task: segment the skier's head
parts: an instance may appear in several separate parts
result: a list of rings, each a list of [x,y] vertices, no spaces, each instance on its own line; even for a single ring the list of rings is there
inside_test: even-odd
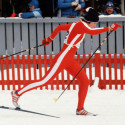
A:
[[[95,22],[96,24],[99,20],[99,17],[97,12],[91,7],[87,7],[89,8],[86,8],[85,13],[82,14],[80,18],[83,20],[81,21],[84,21],[88,23]]]

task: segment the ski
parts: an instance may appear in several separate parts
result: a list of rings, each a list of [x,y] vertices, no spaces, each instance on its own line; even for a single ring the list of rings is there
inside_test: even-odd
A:
[[[19,108],[15,108],[4,106],[0,106],[1,109],[5,109],[17,111],[29,113],[34,114],[46,116],[50,117],[59,118],[61,118],[56,116],[45,114],[44,114],[37,112],[26,110]]]

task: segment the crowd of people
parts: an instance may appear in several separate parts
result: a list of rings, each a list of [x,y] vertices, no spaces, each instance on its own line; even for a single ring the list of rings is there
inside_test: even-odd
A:
[[[3,17],[18,17],[25,18],[42,17],[67,17],[72,18],[81,16],[84,12],[86,7],[90,6],[94,8],[95,8],[100,15],[109,15],[113,14],[115,15],[120,13],[120,11],[119,7],[116,6],[119,5],[114,2],[116,1],[112,0],[104,0],[98,1],[98,4],[102,5],[99,2],[103,3],[103,5],[97,7],[97,5],[95,5],[97,1],[92,2],[94,1],[93,0],[89,1],[85,0],[20,0],[3,0],[2,4],[4,4],[3,11]],[[115,7],[115,3],[116,5]]]

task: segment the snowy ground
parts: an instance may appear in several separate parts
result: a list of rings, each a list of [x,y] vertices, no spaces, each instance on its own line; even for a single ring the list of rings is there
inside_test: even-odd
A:
[[[62,90],[34,90],[29,92],[25,94],[20,98],[19,103],[23,109],[39,112],[45,114],[52,115],[60,117],[61,118],[55,118],[26,113],[3,109],[0,109],[0,125],[77,125],[125,125],[125,100],[124,102],[125,96],[125,90],[100,90],[97,88],[98,84],[98,80],[97,78],[93,86],[89,89],[85,104],[85,109],[90,112],[97,114],[99,115],[97,116],[76,116],[75,114],[77,106],[77,96],[78,90],[66,90],[66,91],[60,99],[55,103],[53,100],[55,96],[56,98],[61,94]],[[13,107],[11,100],[11,98],[10,91],[4,90],[6,91],[0,91],[0,106],[5,105],[3,106],[8,106]],[[119,72],[118,70],[118,74],[121,74]],[[107,74],[107,80],[108,79],[108,75]],[[108,70],[107,68],[107,73],[108,74]],[[114,70],[111,71],[114,72]],[[87,74],[89,73],[88,71]]]
[[[95,85],[90,88],[89,89],[85,105],[85,109],[91,112],[96,113],[99,115],[97,116],[76,116],[75,113],[77,105],[77,90],[67,90],[59,100],[55,103],[53,100],[54,97],[58,97],[62,91],[63,90],[53,90],[55,91],[47,90],[34,90],[27,93],[23,95],[20,99],[20,104],[23,109],[26,109],[39,112],[46,114],[53,115],[60,117],[61,118],[55,118],[44,116],[37,115],[26,113],[8,110],[2,109],[0,109],[0,125],[77,125],[125,125],[125,103],[124,98],[125,100],[125,94],[124,90],[101,90],[97,89],[96,85],[97,83]],[[11,100],[11,98],[10,91],[0,91],[0,105],[10,106],[13,107]]]

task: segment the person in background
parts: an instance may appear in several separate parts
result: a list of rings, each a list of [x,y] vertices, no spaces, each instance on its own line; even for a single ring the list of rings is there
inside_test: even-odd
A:
[[[29,6],[28,10],[29,8],[28,12],[22,12],[18,14],[18,17],[25,18],[30,18],[37,17],[41,17],[42,16],[42,12],[39,7],[39,3],[38,0],[33,0],[29,3],[28,4],[28,8]]]
[[[85,6],[85,1],[83,0],[58,0],[58,9],[61,9],[61,17],[75,17],[80,16],[80,12],[82,8],[83,9]]]
[[[105,10],[103,14],[105,15],[109,15],[113,14],[116,15],[117,13],[114,9],[114,5],[112,1],[111,1],[107,2],[107,3],[105,7]]]

